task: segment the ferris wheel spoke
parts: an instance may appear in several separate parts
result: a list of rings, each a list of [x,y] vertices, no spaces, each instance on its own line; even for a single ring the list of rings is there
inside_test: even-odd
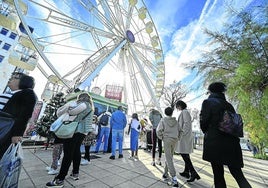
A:
[[[141,43],[135,43],[134,45],[142,50],[150,51],[151,52],[155,54],[160,53],[161,53],[161,49],[157,48],[147,45],[145,45]]]
[[[87,0],[78,0],[82,6],[96,17],[96,19],[98,19],[104,26],[107,30],[113,32],[113,33],[117,31],[118,33],[119,31],[118,29],[114,27],[114,23],[112,22],[111,21],[108,17],[108,20],[103,13],[99,10],[94,5],[93,3]]]
[[[152,97],[154,102],[156,103],[154,104],[158,104],[159,100],[158,102],[155,96],[154,91],[150,83],[147,75],[146,72],[145,72],[142,64],[135,54],[135,52],[131,46],[130,45],[130,50],[133,57],[138,66],[140,71],[141,71],[141,76],[142,76],[146,86],[148,90],[148,91]]]
[[[77,88],[84,89],[89,91],[92,83],[97,87],[102,87],[106,84],[112,84],[116,83],[124,88],[122,102],[129,104],[129,109],[138,112],[146,111],[147,108],[153,106],[160,108],[159,99],[164,84],[165,72],[162,48],[160,44],[160,40],[152,19],[143,1],[139,0],[63,0],[59,1],[53,0],[24,0],[30,8],[21,16],[29,22],[22,25],[25,27],[29,26],[34,27],[34,33],[27,32],[30,38],[32,38],[36,45],[42,46],[38,52],[44,61],[40,62],[38,66],[42,73],[46,70],[53,74],[43,73],[49,82],[52,78],[59,78],[53,86],[57,84],[63,86],[60,88]],[[114,75],[107,78],[107,73]],[[65,64],[61,64],[63,59]],[[101,83],[96,83],[101,79]]]
[[[109,1],[99,0],[98,1],[102,8],[104,12],[106,19],[108,19],[112,24],[113,22],[114,27],[115,27],[123,33],[125,31],[123,19],[122,14],[122,8],[119,4],[118,2],[114,1],[110,2],[110,4],[109,5]]]
[[[139,49],[135,48],[135,46],[132,46],[133,49],[131,49],[135,52],[134,54],[139,57],[140,61],[144,63],[146,66],[146,68],[150,69],[150,72],[156,72],[158,68],[148,59],[146,55],[142,53]]]
[[[57,25],[61,25],[61,26],[70,28],[74,29],[91,33],[91,32],[96,34],[99,36],[100,36],[112,39],[114,36],[114,34],[110,32],[100,29],[89,24],[73,18],[67,15],[66,14],[40,3],[37,2],[33,0],[30,0],[31,2],[40,7],[47,10],[49,12],[48,13],[46,18],[30,17],[33,19],[38,19],[43,21],[49,23]]]
[[[128,12],[127,16],[126,17],[126,21],[125,26],[126,24],[126,30],[129,30],[130,26],[133,13],[134,7],[135,6],[130,6]]]

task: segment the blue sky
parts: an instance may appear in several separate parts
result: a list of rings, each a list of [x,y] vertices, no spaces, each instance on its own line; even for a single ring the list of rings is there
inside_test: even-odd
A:
[[[202,77],[197,77],[195,73],[184,68],[184,64],[187,64],[193,61],[197,61],[201,58],[201,54],[205,51],[210,51],[209,40],[203,32],[204,27],[214,31],[220,31],[223,29],[223,25],[232,19],[227,13],[228,6],[232,6],[238,12],[244,9],[252,6],[252,4],[262,2],[267,2],[267,0],[165,0],[167,1],[159,0],[143,0],[153,20],[160,38],[164,54],[165,70],[165,84],[168,85],[175,81],[177,82],[182,81],[193,91],[184,99],[190,108],[196,108],[200,109],[202,101],[208,96],[204,94],[206,91],[205,87],[202,91]],[[44,91],[41,88],[40,91]]]
[[[170,0],[166,1],[158,0],[154,1],[148,0],[144,0],[145,3],[153,19],[161,39],[165,59],[166,71],[166,85],[167,85],[174,81],[182,81],[193,90],[184,101],[190,102],[189,107],[200,109],[202,101],[208,96],[204,94],[206,91],[205,87],[202,91],[202,77],[196,77],[196,74],[184,68],[183,64],[189,63],[192,61],[197,61],[201,58],[200,54],[211,49],[208,44],[209,40],[206,35],[203,34],[203,29],[207,28],[214,31],[220,31],[223,29],[223,25],[232,19],[227,13],[228,6],[232,6],[238,12],[253,5],[266,1],[258,0],[224,0],[226,1],[218,0],[202,0],[198,1],[194,0]],[[198,88],[199,86],[199,90],[195,90]]]

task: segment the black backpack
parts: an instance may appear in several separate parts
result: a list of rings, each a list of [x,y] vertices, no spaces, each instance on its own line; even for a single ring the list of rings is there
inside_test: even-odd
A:
[[[99,124],[103,126],[107,126],[108,124],[109,119],[109,115],[105,113],[101,116],[101,117],[99,121]]]

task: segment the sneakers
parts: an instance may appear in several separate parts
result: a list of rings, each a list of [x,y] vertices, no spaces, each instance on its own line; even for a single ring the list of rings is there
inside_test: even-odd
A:
[[[76,181],[77,180],[79,180],[79,174],[75,174],[71,173],[70,176],[72,179]]]
[[[173,187],[174,188],[180,187],[179,186],[178,181],[173,179],[167,183],[168,185]]]
[[[180,187],[179,186],[179,185],[177,181],[171,180],[173,181],[170,181],[167,183],[168,185],[173,187],[174,188]]]
[[[46,171],[50,171],[51,169],[51,167],[47,166],[46,169]]]
[[[155,163],[160,166],[162,165],[161,160],[159,160]]]
[[[50,187],[61,188],[64,186],[64,181],[63,180],[55,179],[52,181],[47,183],[46,186],[46,187]]]
[[[134,157],[130,156],[129,159],[130,160],[136,161],[138,160]]]
[[[119,154],[119,157],[117,158],[123,158],[123,154]]]
[[[162,178],[162,182],[163,181],[167,183],[170,179],[167,175],[163,174]]]
[[[155,161],[152,161],[151,165],[153,166],[157,166],[155,164]]]
[[[114,160],[115,160],[115,155],[114,157],[113,155],[109,157],[109,159]]]
[[[55,175],[59,173],[59,171],[55,169],[51,168],[48,172],[48,175]]]
[[[88,159],[83,159],[82,157],[80,164],[82,165],[86,165],[90,164],[90,161],[86,160]]]

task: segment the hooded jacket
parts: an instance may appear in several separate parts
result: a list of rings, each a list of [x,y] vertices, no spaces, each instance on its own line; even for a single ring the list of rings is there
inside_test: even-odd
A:
[[[172,138],[179,139],[179,134],[180,128],[178,122],[175,117],[173,117],[167,116],[160,120],[158,127],[157,125],[156,133],[159,139],[164,140],[162,139],[168,138]]]

